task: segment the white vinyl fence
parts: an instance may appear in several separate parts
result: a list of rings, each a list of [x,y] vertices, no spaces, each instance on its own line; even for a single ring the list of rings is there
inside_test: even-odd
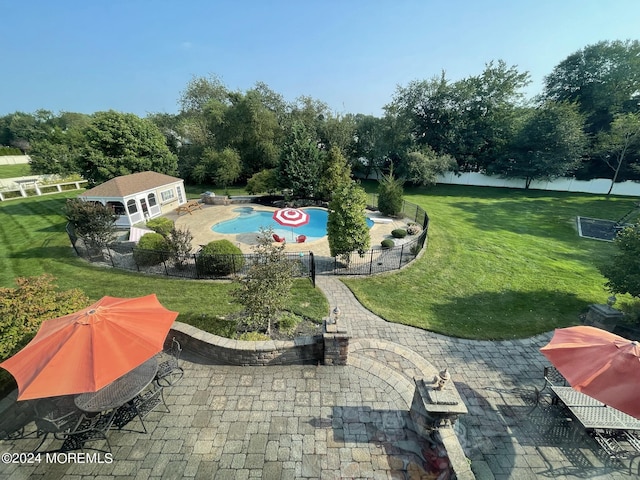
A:
[[[559,178],[549,181],[532,181],[529,188],[537,190],[562,191],[599,194],[606,194],[611,186],[611,179],[594,179],[587,181],[583,181],[572,178]],[[470,172],[457,175],[453,172],[449,172],[439,176],[438,183],[447,184],[484,186],[525,189],[525,179],[507,179],[496,176],[491,176],[480,173],[476,173]],[[617,182],[613,188],[611,194],[625,196],[640,196],[640,182],[633,181]]]

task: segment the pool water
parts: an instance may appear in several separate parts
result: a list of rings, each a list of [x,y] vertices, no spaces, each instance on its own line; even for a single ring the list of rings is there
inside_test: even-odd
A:
[[[272,218],[274,212],[268,211],[254,210],[253,207],[240,207],[233,210],[239,213],[238,217],[212,225],[211,230],[218,233],[229,234],[258,233],[261,227],[267,228],[272,227],[274,232],[278,235],[283,237],[288,241],[294,241],[298,235],[305,235],[308,241],[312,241],[317,240],[327,235],[327,226],[328,214],[327,210],[318,208],[307,208],[301,209],[309,214],[310,219],[308,224],[298,227],[293,228],[283,226],[279,224]],[[370,229],[373,224],[373,221],[367,218],[367,223]]]

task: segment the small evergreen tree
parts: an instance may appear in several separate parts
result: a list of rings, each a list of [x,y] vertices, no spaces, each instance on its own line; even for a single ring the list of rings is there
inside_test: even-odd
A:
[[[285,245],[272,242],[273,229],[267,229],[261,228],[258,238],[258,244],[254,246],[255,259],[249,268],[246,276],[237,280],[237,287],[232,294],[236,301],[244,306],[248,324],[254,328],[263,329],[270,335],[272,322],[276,319],[277,315],[288,306],[293,282],[294,263],[288,260],[284,252]]]
[[[319,197],[324,200],[330,200],[333,193],[350,182],[351,169],[346,159],[339,148],[334,146],[330,148],[324,160],[319,185]]]
[[[335,192],[329,205],[329,213],[327,227],[327,232],[331,256],[341,257],[347,264],[350,260],[350,256],[353,251],[357,251],[362,257],[370,246],[370,234],[364,213],[366,206],[367,197],[365,191],[353,181]]]
[[[384,214],[390,216],[397,216],[402,211],[403,199],[403,182],[399,179],[393,177],[393,170],[392,168],[388,175],[383,175],[379,181],[378,192],[378,209]]]

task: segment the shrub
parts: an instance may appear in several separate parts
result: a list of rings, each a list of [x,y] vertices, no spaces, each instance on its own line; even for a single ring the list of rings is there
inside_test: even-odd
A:
[[[136,247],[133,252],[133,256],[136,263],[141,266],[150,266],[158,264],[164,261],[168,255],[168,247],[166,239],[160,233],[147,233],[141,237]]]
[[[217,240],[211,242],[204,246],[198,253],[196,264],[198,274],[209,275],[228,275],[241,270],[244,265],[244,258],[240,249],[228,240]]]
[[[385,249],[391,248],[395,246],[395,242],[391,239],[386,239],[381,242],[381,245],[384,250]]]
[[[174,227],[166,238],[167,246],[174,264],[177,268],[182,269],[187,260],[191,257],[192,244],[193,236],[188,229],[182,229]]]
[[[22,348],[35,334],[44,320],[55,318],[72,313],[88,306],[90,301],[81,290],[75,289],[64,291],[58,291],[54,283],[55,278],[47,273],[37,277],[19,278],[15,280],[17,288],[0,288],[0,339],[0,361],[8,358]]]
[[[277,319],[277,315],[287,307],[290,301],[291,291],[293,285],[292,262],[288,261],[284,253],[284,244],[272,242],[273,230],[261,228],[258,238],[258,244],[254,246],[255,260],[249,268],[246,276],[237,280],[237,288],[233,290],[232,295],[237,302],[244,306],[247,324],[254,329],[265,329],[267,334],[270,335],[272,322]]]
[[[391,233],[394,238],[402,238],[406,237],[407,233],[407,230],[401,229],[394,229]]]
[[[302,320],[301,317],[293,313],[288,312],[281,315],[278,321],[278,327],[279,331],[287,335],[292,335]]]
[[[101,249],[113,239],[116,230],[115,223],[117,217],[111,207],[105,206],[98,202],[84,201],[77,199],[68,199],[64,208],[64,215],[73,228],[76,235],[84,241],[88,248],[97,251]]]
[[[160,217],[149,220],[146,225],[147,227],[155,232],[167,237],[170,233],[174,227],[174,222],[166,217]]]
[[[411,223],[413,224],[409,224],[406,230],[409,235],[416,235],[420,233],[422,229],[421,226],[415,223]]]
[[[18,148],[11,147],[5,146],[0,146],[0,156],[10,156],[23,155],[23,152]]]

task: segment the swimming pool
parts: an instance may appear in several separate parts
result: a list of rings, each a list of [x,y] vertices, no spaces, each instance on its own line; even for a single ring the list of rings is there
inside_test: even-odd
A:
[[[267,228],[272,227],[274,232],[278,235],[284,237],[288,241],[293,241],[299,235],[305,235],[308,241],[312,241],[317,240],[327,235],[327,226],[328,214],[327,210],[319,208],[307,208],[301,209],[309,214],[310,218],[309,222],[305,225],[291,229],[278,224],[272,217],[274,212],[261,210],[256,210],[252,207],[240,207],[232,210],[239,213],[238,217],[212,225],[211,230],[217,233],[229,234],[258,233],[261,226]],[[373,223],[368,217],[367,222],[370,229]]]

